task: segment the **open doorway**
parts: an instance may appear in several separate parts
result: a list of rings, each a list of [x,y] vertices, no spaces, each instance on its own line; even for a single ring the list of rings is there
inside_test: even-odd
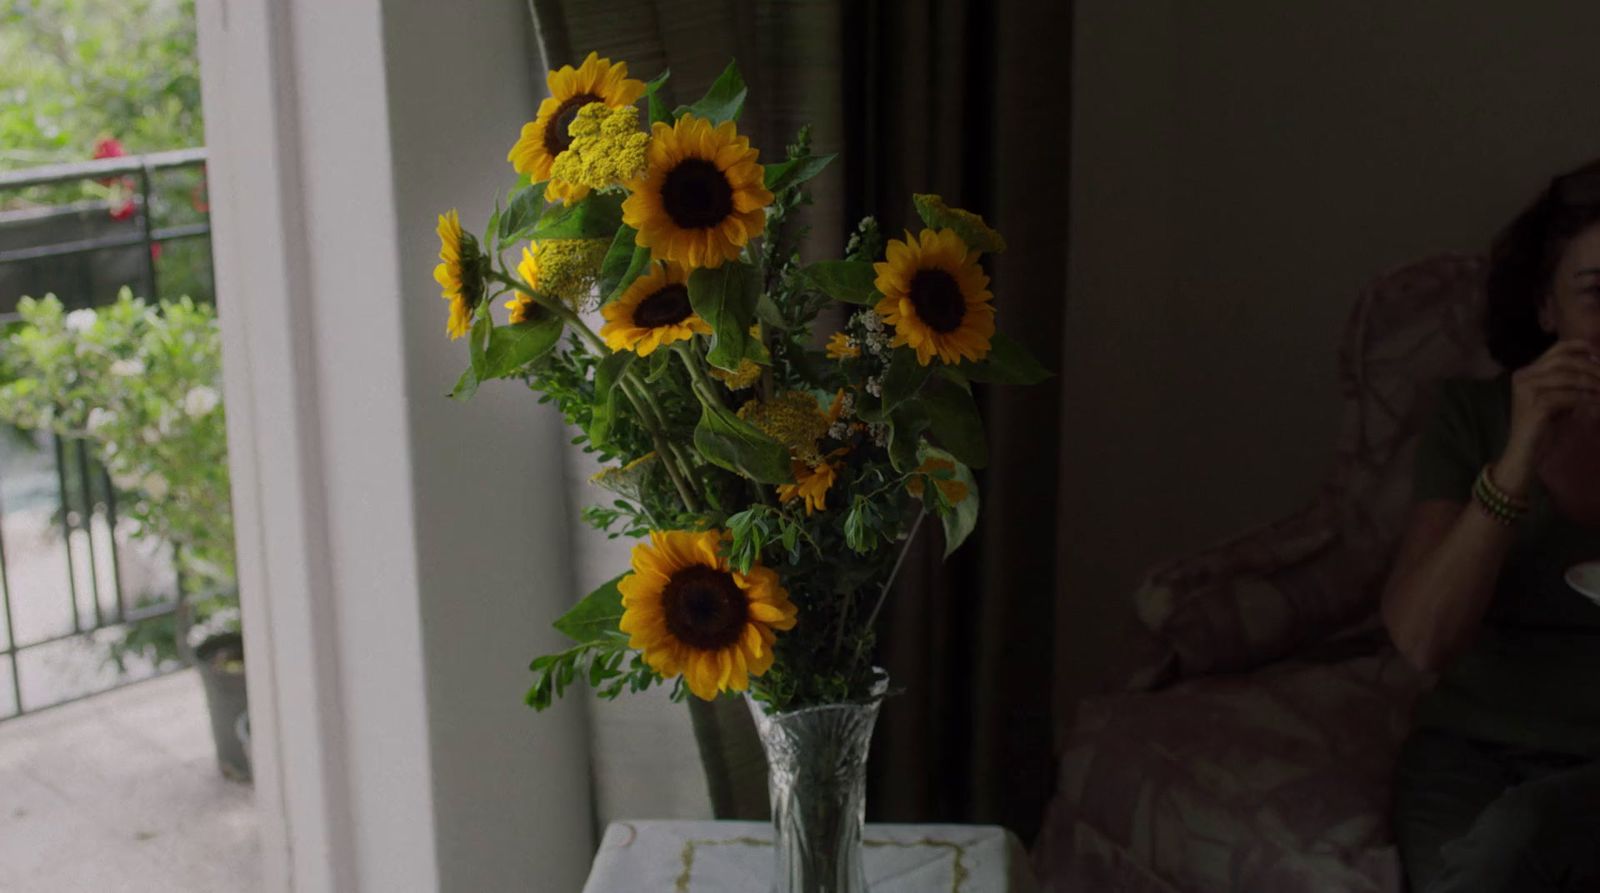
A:
[[[0,818],[0,862],[22,889],[255,889],[256,836],[224,422],[193,1],[189,0],[73,0],[48,4],[0,1],[0,226],[0,789],[8,794]]]

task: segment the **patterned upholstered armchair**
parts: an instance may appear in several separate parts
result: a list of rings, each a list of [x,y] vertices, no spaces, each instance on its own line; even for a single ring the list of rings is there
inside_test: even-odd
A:
[[[1411,459],[1433,383],[1447,377],[1493,373],[1479,334],[1482,262],[1450,255],[1418,263],[1379,279],[1361,295],[1344,333],[1340,361],[1345,413],[1334,469],[1315,502],[1299,513],[1205,552],[1155,569],[1134,597],[1143,637],[1130,651],[1145,656],[1110,692],[1084,700],[1060,753],[1058,787],[1033,855],[1037,873],[1054,893],[1253,891],[1399,891],[1401,875],[1387,820],[1390,775],[1422,680],[1389,646],[1376,616],[1377,598],[1407,516]]]

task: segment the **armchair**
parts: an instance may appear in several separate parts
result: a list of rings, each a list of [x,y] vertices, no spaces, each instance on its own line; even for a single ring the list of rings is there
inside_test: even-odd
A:
[[[1392,650],[1376,616],[1377,598],[1406,519],[1412,456],[1435,381],[1493,372],[1479,333],[1484,265],[1475,257],[1445,256],[1418,262],[1378,279],[1361,294],[1343,334],[1339,365],[1344,414],[1332,472],[1311,505],[1287,518],[1151,572],[1133,598],[1142,641],[1125,650],[1143,657],[1104,693],[1083,700],[1059,754],[1058,784],[1032,858],[1047,891],[1138,891],[1144,893],[1347,891],[1399,893],[1402,875],[1388,826],[1389,779],[1423,679]]]

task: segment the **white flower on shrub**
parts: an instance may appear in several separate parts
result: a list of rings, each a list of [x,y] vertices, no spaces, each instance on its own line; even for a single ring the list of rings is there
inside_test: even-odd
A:
[[[113,483],[120,491],[131,491],[137,488],[141,483],[142,479],[141,475],[136,472],[112,472],[111,477]]]
[[[114,423],[116,419],[116,413],[102,407],[95,407],[90,410],[86,420],[87,431],[94,436],[98,436],[108,426]]]
[[[202,385],[189,389],[184,398],[184,410],[192,418],[199,418],[208,414],[220,403],[220,396],[216,390],[207,386]]]
[[[86,308],[69,312],[64,319],[64,325],[67,331],[78,334],[88,331],[94,326],[97,320],[97,312],[92,309]]]
[[[146,370],[143,361],[137,358],[117,360],[110,365],[110,372],[114,375],[125,377],[130,377],[144,374]]]
[[[161,500],[165,498],[169,490],[169,484],[166,478],[158,472],[152,472],[144,478],[142,486],[147,495],[156,500]]]
[[[170,409],[163,411],[157,421],[156,428],[162,438],[168,437],[172,432],[173,424],[177,421],[179,417],[177,413]]]
[[[151,426],[146,426],[140,433],[141,439],[147,444],[153,445],[162,441],[162,433],[158,428]]]

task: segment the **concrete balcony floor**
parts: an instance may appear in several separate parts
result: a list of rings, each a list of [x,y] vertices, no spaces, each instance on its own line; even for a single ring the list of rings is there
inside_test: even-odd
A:
[[[217,768],[201,683],[191,669],[0,723],[0,893],[255,893],[260,890],[257,827],[252,787],[225,779]]]

